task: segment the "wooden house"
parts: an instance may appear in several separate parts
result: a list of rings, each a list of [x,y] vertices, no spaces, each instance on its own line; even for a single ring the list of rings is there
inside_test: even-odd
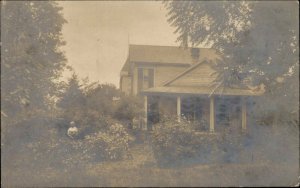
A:
[[[220,56],[215,50],[207,48],[183,48],[171,46],[130,45],[127,59],[121,70],[120,79],[120,89],[128,95],[138,95],[144,98],[144,121],[146,129],[152,129],[155,124],[165,115],[176,116],[179,122],[183,117],[189,120],[200,120],[207,123],[207,130],[213,132],[217,124],[222,124],[222,113],[215,113],[218,111],[227,111],[226,115],[231,114],[230,119],[235,119],[242,129],[246,129],[247,119],[247,113],[246,98],[252,96],[257,96],[263,93],[263,89],[257,89],[253,90],[248,87],[240,88],[219,88],[212,85],[216,78],[218,73],[212,66]],[[227,102],[232,102],[232,104],[228,105],[222,110],[222,104]],[[217,116],[221,118],[214,118]]]

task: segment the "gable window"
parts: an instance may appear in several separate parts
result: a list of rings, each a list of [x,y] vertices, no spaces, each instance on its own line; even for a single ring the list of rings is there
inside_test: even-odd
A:
[[[142,67],[138,68],[138,92],[139,92],[146,89],[150,88],[154,86],[154,69],[152,68],[147,68]]]

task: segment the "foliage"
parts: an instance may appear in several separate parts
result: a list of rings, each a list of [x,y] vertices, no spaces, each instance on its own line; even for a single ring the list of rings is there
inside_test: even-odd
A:
[[[43,167],[60,165],[62,160],[67,155],[62,155],[62,152],[58,152],[57,148],[61,148],[66,153],[68,153],[68,148],[64,147],[68,142],[67,137],[59,136],[58,131],[54,125],[55,122],[51,120],[46,117],[35,117],[15,125],[15,127],[9,127],[9,133],[2,148],[3,152],[3,164],[12,167],[28,166],[32,169]]]
[[[101,115],[108,115],[113,116],[116,106],[114,99],[120,97],[120,91],[112,84],[99,84],[93,83],[91,84],[87,84],[87,85],[84,89],[85,94],[88,108],[94,110],[98,111]]]
[[[241,130],[234,126],[224,127],[221,132],[214,133],[210,133],[207,131],[197,132],[195,129],[195,123],[189,122],[184,119],[177,123],[176,118],[167,118],[153,131],[152,138],[152,144],[155,157],[159,164],[166,165],[172,165],[192,162],[193,163],[222,163],[239,162],[245,160],[241,154],[242,149],[247,150],[247,142],[249,142],[249,135],[241,132]]]
[[[258,86],[262,84],[265,88],[265,97],[256,102],[262,107],[262,112],[266,111],[272,113],[272,110],[268,107],[276,102],[274,109],[284,109],[283,117],[289,117],[291,113],[297,114],[298,108],[299,86],[299,37],[299,18],[298,13],[299,3],[295,1],[273,2],[263,1],[167,1],[164,3],[169,11],[168,16],[168,21],[176,28],[175,32],[179,35],[177,40],[184,46],[210,45],[220,53],[222,57],[215,66],[219,74],[215,84],[220,87],[232,87],[246,85]],[[299,118],[295,116],[292,118],[298,120]],[[289,118],[284,118],[285,122]],[[272,118],[276,118],[277,114]]]
[[[64,83],[65,85],[61,87],[64,87],[64,92],[60,95],[61,99],[58,102],[58,106],[65,109],[70,109],[83,106],[85,105],[86,101],[84,94],[79,83],[78,76],[74,73],[70,79],[69,77],[68,83]]]
[[[247,73],[251,70],[260,83],[264,83],[268,87],[268,81],[273,81],[279,76],[288,73],[289,69],[298,64],[298,36],[299,32],[298,19],[298,3],[293,1],[285,2],[258,2],[226,1],[220,2],[174,1],[165,3],[169,11],[169,22],[178,29],[176,31],[179,35],[178,39],[182,44],[186,46],[190,43],[194,45],[214,43],[211,45],[221,53],[225,54],[222,60],[229,63],[222,67],[229,66],[227,71],[237,71],[237,73]]]
[[[203,142],[201,145],[202,140],[196,133],[194,129],[192,124],[187,121],[183,119],[181,122],[177,122],[175,118],[167,118],[159,124],[154,131],[152,137],[152,141],[153,149],[155,156],[159,163],[163,164],[174,163],[189,159],[194,158],[198,155],[200,150],[204,150],[206,146]],[[200,147],[203,146],[203,148]]]
[[[141,100],[141,98],[134,96],[124,96],[124,94],[121,98],[119,103],[118,104],[114,113],[114,117],[120,121],[129,122],[130,125],[129,128],[132,128],[133,123],[133,119],[140,116],[142,112],[141,109],[143,108],[143,104]]]
[[[128,125],[132,125],[134,118],[139,116],[141,112],[142,104],[141,100],[137,97],[123,95],[113,84],[99,84],[95,82],[91,83],[86,79],[82,81],[81,85],[76,73],[72,76],[67,83],[61,84],[61,91],[57,105],[58,107],[62,109],[62,118],[68,121],[75,121],[76,124],[82,131],[87,133],[96,132],[104,128],[105,130],[111,124],[121,121],[128,129],[133,127]]]
[[[79,151],[79,150],[83,151],[82,158],[85,154],[91,158],[96,158],[99,160],[114,160],[121,159],[128,154],[128,144],[133,138],[129,136],[124,127],[118,123],[118,119],[114,119],[114,114],[119,105],[119,101],[114,101],[114,99],[119,98],[121,95],[114,85],[107,84],[89,83],[87,79],[83,80],[82,84],[79,83],[78,77],[74,74],[68,82],[64,84],[63,90],[57,105],[63,110],[62,118],[68,121],[65,122],[75,121],[74,122],[79,131],[79,135],[74,141],[72,147]]]
[[[111,160],[119,160],[123,159],[129,155],[129,145],[133,138],[126,131],[122,125],[118,124],[114,124],[110,126],[109,130],[107,130],[88,135],[83,139],[73,140],[66,137],[60,137],[55,141],[55,145],[53,149],[47,151],[50,151],[53,158],[53,155],[56,159],[60,159],[59,164],[63,165],[68,168],[72,168],[78,166],[84,165],[93,162],[101,162]],[[36,152],[37,151],[43,151],[37,148]],[[38,154],[43,155],[43,152]],[[43,146],[47,146],[45,143]]]
[[[108,160],[115,160],[122,159],[128,155],[129,149],[129,143],[134,140],[133,139],[126,131],[124,127],[120,124],[115,124],[111,126],[110,126],[108,131],[106,132],[101,132],[95,133],[86,137],[85,139],[87,142],[87,146],[89,151],[94,151],[95,154],[98,155],[97,158]]]
[[[76,74],[73,74],[71,78],[68,81],[68,83],[64,83],[61,87],[62,87],[64,91],[60,93],[60,98],[58,102],[57,101],[57,106],[63,109],[63,114],[64,118],[70,121],[73,119],[77,121],[82,118],[83,118],[80,112],[81,111],[83,106],[85,106],[86,102],[86,99],[79,83],[79,82],[78,78]]]
[[[65,58],[59,47],[65,44],[61,37],[62,24],[66,23],[61,13],[61,8],[54,2],[24,2],[8,1],[2,4],[1,10],[1,36],[2,43],[1,48],[2,55],[1,64],[1,112],[5,113],[10,121],[19,121],[27,118],[27,116],[39,114],[46,109],[47,103],[46,97],[55,95],[56,87],[54,80],[60,76],[65,66]]]
[[[82,84],[78,83],[80,82],[77,76],[74,74],[69,80],[68,82],[63,84],[61,93],[59,97],[58,104],[57,106],[61,108],[62,112],[61,117],[68,122],[74,121],[80,132],[79,137],[82,138],[87,134],[98,131],[103,130],[108,128],[110,124],[116,123],[116,120],[113,119],[113,114],[117,105],[115,101],[113,101],[114,97],[119,97],[119,92],[114,85],[106,84],[89,83],[87,79],[83,80]]]
[[[24,122],[19,125],[19,129],[13,130],[13,134],[9,134],[15,138],[9,140],[2,148],[2,164],[11,169],[18,168],[27,168],[33,170],[38,169],[53,168],[69,170],[74,168],[81,167],[90,163],[111,160],[119,160],[129,156],[129,145],[134,138],[128,134],[123,126],[119,124],[112,124],[109,129],[97,133],[91,134],[83,139],[72,139],[67,136],[66,133],[61,134],[55,125],[59,123],[57,120],[53,121],[46,118],[35,118],[24,123]]]

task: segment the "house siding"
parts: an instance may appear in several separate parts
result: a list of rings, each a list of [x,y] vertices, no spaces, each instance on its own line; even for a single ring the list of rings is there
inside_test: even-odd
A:
[[[215,59],[220,58],[219,54],[218,56],[215,50],[213,49],[202,48],[201,50],[200,48],[200,54],[199,61],[197,62],[201,62],[205,60],[217,60]]]
[[[184,70],[188,68],[185,66],[176,66],[178,67],[172,66],[157,66],[155,69],[155,87],[160,86],[161,86],[167,81],[173,78],[177,75],[184,71]]]
[[[184,75],[171,83],[170,86],[206,86],[210,85],[215,79],[216,77],[215,73],[214,75],[212,74],[216,72],[215,71],[208,63],[203,63],[194,69]]]
[[[136,63],[136,64],[133,68],[133,80],[132,85],[133,95],[137,95],[138,93],[138,68],[142,68],[140,67],[147,68],[153,68],[154,70],[154,87],[161,86],[163,85],[163,83],[172,78],[176,75],[179,74],[187,68],[189,66],[183,66],[165,65],[161,65]]]

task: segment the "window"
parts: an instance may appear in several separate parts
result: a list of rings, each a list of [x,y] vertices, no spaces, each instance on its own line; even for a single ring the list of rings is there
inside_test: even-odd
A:
[[[198,131],[205,131],[209,129],[209,119],[207,111],[209,107],[209,102],[207,99],[199,97],[184,97],[182,98],[181,107],[181,114],[189,121],[193,122],[195,130]]]
[[[138,68],[138,92],[139,92],[145,89],[150,88],[154,86],[154,69],[152,68]]]
[[[203,116],[203,109],[205,104],[203,103],[206,101],[198,97],[188,97],[186,98],[182,98],[182,114],[190,121],[194,121],[201,120]]]

